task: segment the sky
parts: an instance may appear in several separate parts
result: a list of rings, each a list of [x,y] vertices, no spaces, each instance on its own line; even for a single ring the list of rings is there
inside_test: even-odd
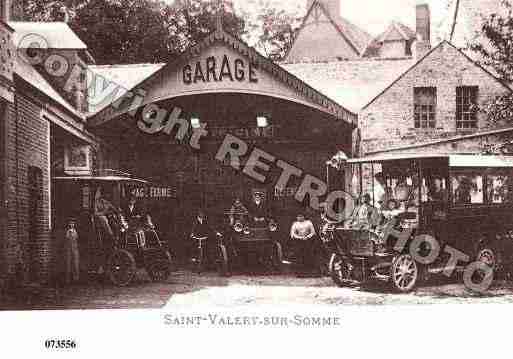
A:
[[[432,30],[433,36],[432,40],[436,41],[439,36],[438,31],[439,25],[450,19],[449,5],[453,0],[341,0],[341,16],[347,19],[373,35],[378,35],[384,31],[393,20],[399,21],[415,29],[415,5],[418,3],[429,3],[432,15]],[[306,4],[307,0],[231,0],[234,2],[236,9],[254,13],[260,7],[262,2],[267,2],[279,9],[296,10],[301,14],[306,14]],[[164,0],[171,3],[175,0]],[[250,36],[247,40],[251,43]]]
[[[447,15],[448,5],[452,0],[353,0],[341,0],[341,15],[345,18],[358,25],[373,35],[377,35],[384,31],[392,20],[397,20],[406,24],[413,28],[415,27],[415,6],[418,2],[423,3],[429,3],[431,9],[434,28],[439,23],[443,21]],[[306,0],[267,0],[278,8],[291,9],[299,9],[304,13],[306,10]],[[257,8],[261,0],[233,0],[236,6],[248,10]]]

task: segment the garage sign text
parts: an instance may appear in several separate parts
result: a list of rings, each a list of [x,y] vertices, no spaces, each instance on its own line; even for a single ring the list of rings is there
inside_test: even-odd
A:
[[[184,84],[189,85],[199,83],[222,82],[228,80],[232,82],[237,81],[241,82],[246,81],[252,83],[257,83],[258,81],[256,70],[257,66],[250,62],[249,64],[245,63],[243,59],[239,58],[233,59],[229,59],[227,55],[224,55],[221,61],[215,57],[211,56],[194,64],[189,64],[184,66],[182,71]]]

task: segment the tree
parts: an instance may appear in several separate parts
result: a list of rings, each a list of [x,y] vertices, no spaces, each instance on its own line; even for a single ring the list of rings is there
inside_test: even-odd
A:
[[[236,14],[232,0],[225,0],[221,1],[215,0],[210,1],[198,0],[176,0],[170,20],[170,26],[171,32],[175,35],[178,47],[182,51],[195,44],[216,28],[216,19],[218,12],[218,6],[222,4],[222,16],[223,26],[226,31],[240,38],[247,34],[246,23],[243,19]]]
[[[300,26],[303,17],[298,14],[297,10],[293,12],[289,12],[284,10],[279,10],[271,6],[270,2],[262,3],[262,10],[257,18],[257,22],[253,27],[261,27],[262,31],[258,38],[257,47],[263,52],[265,56],[275,61],[283,60],[289,50],[292,46],[296,33]]]
[[[478,43],[471,44],[471,49],[475,51],[480,55],[482,64],[487,67],[493,70],[504,83],[509,83],[513,81],[513,9],[510,1],[504,0],[501,4],[501,8],[495,13],[484,19],[482,27],[482,36]],[[513,125],[513,94],[509,93],[508,94],[497,97],[492,101],[478,109],[486,114],[490,125]],[[502,148],[509,147],[511,143],[509,142],[492,147],[488,152],[500,152]]]
[[[61,0],[49,2],[42,0],[26,0],[25,9],[26,18],[36,21],[58,21],[68,17],[70,26],[86,44],[98,64],[119,64],[149,62],[166,62],[196,43],[209,33],[215,29],[218,1],[186,0],[178,0],[171,6],[161,1],[153,0]],[[223,21],[225,29],[237,36],[242,36],[245,32],[245,21],[235,14],[231,1],[224,1]]]

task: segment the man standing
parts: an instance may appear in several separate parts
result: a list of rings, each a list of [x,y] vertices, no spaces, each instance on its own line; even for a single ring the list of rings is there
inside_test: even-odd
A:
[[[296,256],[297,268],[297,276],[305,275],[312,263],[312,249],[313,239],[316,234],[315,228],[313,224],[310,220],[306,220],[305,215],[301,213],[297,216],[297,220],[292,224],[290,235]]]
[[[66,231],[65,238],[65,247],[66,269],[66,283],[70,284],[78,282],[80,273],[79,262],[79,255],[78,234],[76,228],[76,223],[74,219],[71,219],[68,224]]]
[[[191,233],[191,238],[193,242],[193,248],[197,249],[196,253],[192,256],[198,265],[197,268],[198,273],[201,273],[205,268],[208,261],[208,257],[209,247],[213,245],[212,241],[215,240],[215,236],[221,234],[213,229],[208,222],[207,216],[204,211],[200,210],[197,215],[194,221]]]

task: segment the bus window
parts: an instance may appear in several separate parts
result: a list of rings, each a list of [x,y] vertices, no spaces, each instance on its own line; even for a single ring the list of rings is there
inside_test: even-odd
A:
[[[463,173],[457,173],[452,176],[453,194],[453,200],[455,204],[459,205],[480,204],[484,204],[484,192],[483,188],[484,186],[483,175],[476,172],[467,172]]]
[[[494,171],[487,175],[487,198],[488,202],[494,204],[511,203],[512,199],[513,199],[510,193],[512,182],[512,178],[508,174],[498,171]]]

